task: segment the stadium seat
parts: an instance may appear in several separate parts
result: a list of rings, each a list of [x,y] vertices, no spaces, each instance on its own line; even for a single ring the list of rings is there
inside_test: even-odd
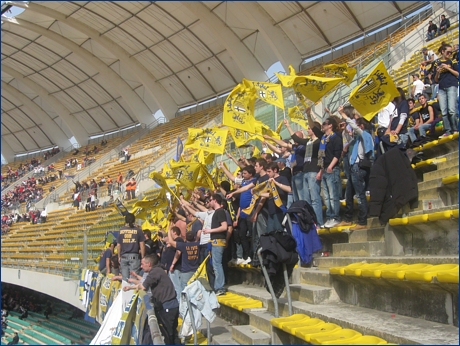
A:
[[[433,278],[437,275],[438,272],[450,272],[453,270],[458,270],[459,265],[455,264],[442,264],[440,265],[436,265],[429,267],[425,269],[415,270],[406,271],[405,275],[405,279],[411,281],[420,281],[431,282]]]
[[[319,336],[320,335],[324,335],[328,333],[334,332],[342,329],[343,328],[337,325],[338,324],[330,323],[324,323],[316,326],[308,326],[301,328],[297,329],[295,332],[295,336],[296,336],[301,339],[310,343],[311,341],[311,337]]]
[[[424,223],[428,221],[428,214],[419,214],[421,215],[416,215],[410,216],[406,219],[408,219],[408,224],[413,224]]]
[[[389,220],[389,224],[392,226],[396,226],[407,225],[408,223],[408,218],[406,217],[402,218],[394,218]]]
[[[311,343],[317,345],[325,345],[338,344],[345,345],[357,338],[362,336],[362,334],[354,330],[350,329],[342,329],[337,331],[329,333],[325,333],[325,335],[319,335],[311,337]]]
[[[392,264],[388,264],[383,267],[376,268],[362,269],[361,274],[362,277],[371,277],[380,278],[381,276],[382,270],[390,270],[403,269],[408,266],[407,264],[399,263],[394,263]]]
[[[295,331],[299,329],[299,328],[303,328],[309,326],[318,326],[326,322],[318,318],[308,318],[310,319],[305,319],[301,321],[297,321],[291,322],[284,324],[283,325],[281,329],[290,334],[295,335]]]
[[[454,183],[458,183],[459,179],[459,174],[455,174],[444,178],[442,178],[442,184],[445,185],[451,184]]]
[[[361,276],[361,273],[363,269],[378,269],[383,267],[386,265],[383,263],[366,263],[356,267],[350,268],[345,268],[344,271],[344,275],[349,276]]]
[[[382,345],[387,344],[387,341],[375,336],[366,335],[362,336],[347,342],[348,345]]]
[[[306,319],[310,319],[310,317],[304,314],[293,314],[293,315],[286,317],[273,318],[270,320],[270,324],[278,328],[282,328],[282,326],[286,323],[305,320]]]
[[[436,273],[436,277],[438,282],[447,283],[459,284],[459,273],[458,269],[454,269],[449,271],[444,271],[438,272]]]
[[[424,263],[421,263],[417,264],[413,264],[401,269],[387,269],[389,270],[382,269],[381,276],[382,278],[386,279],[390,279],[403,280],[405,277],[406,272],[411,271],[415,271],[419,270],[426,269],[433,266],[434,265]]]
[[[367,264],[364,262],[356,262],[358,263],[353,263],[349,265],[345,266],[333,267],[329,268],[329,273],[332,275],[344,275],[346,267],[347,268],[349,269],[361,267],[363,264]]]

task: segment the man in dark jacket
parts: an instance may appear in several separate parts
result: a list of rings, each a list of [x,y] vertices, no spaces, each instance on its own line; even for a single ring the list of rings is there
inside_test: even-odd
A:
[[[410,203],[410,208],[415,208],[418,203],[418,185],[416,175],[407,156],[401,150],[395,149],[387,152],[378,158],[371,169],[369,183],[369,189],[371,197],[369,205],[369,216],[378,216],[381,224],[386,224],[391,217],[392,219],[405,204]]]
[[[440,25],[438,31],[438,36],[446,32],[450,26],[450,22],[449,19],[446,18],[445,15],[441,15],[441,20]]]

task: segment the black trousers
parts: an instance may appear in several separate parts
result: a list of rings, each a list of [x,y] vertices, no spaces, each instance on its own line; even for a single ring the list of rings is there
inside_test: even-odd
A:
[[[249,217],[247,218],[239,218],[238,220],[238,224],[235,236],[235,240],[236,242],[241,244],[243,249],[243,259],[246,260],[250,255],[250,243],[247,236],[247,234],[248,230],[251,237],[252,233],[253,224],[249,221]]]
[[[176,344],[180,344],[180,340],[178,334],[177,328],[178,326],[179,308],[155,310],[156,316],[159,324],[160,330],[164,338],[165,344],[168,345]]]

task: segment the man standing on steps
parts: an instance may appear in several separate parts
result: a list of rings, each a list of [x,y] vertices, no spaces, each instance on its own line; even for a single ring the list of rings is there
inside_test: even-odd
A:
[[[8,345],[15,345],[19,343],[19,337],[17,332],[15,332],[12,341],[9,342]]]
[[[122,277],[124,281],[128,281],[131,270],[139,274],[140,268],[140,263],[145,254],[145,237],[141,229],[134,224],[135,220],[135,216],[131,213],[127,213],[125,217],[125,225],[120,229],[117,241],[118,254]]]
[[[215,211],[212,218],[211,228],[202,230],[203,234],[210,234],[211,236],[212,249],[211,251],[212,263],[215,276],[214,289],[217,295],[225,294],[224,286],[225,282],[225,278],[222,264],[223,254],[226,246],[227,218],[223,205],[224,202],[222,196],[218,194],[213,194],[210,198],[210,205]]]

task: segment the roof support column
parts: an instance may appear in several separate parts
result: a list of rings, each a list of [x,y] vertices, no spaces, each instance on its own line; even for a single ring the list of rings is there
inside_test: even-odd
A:
[[[13,162],[15,157],[15,154],[13,150],[7,142],[2,136],[1,143],[1,153],[2,155],[6,160],[9,163]]]

